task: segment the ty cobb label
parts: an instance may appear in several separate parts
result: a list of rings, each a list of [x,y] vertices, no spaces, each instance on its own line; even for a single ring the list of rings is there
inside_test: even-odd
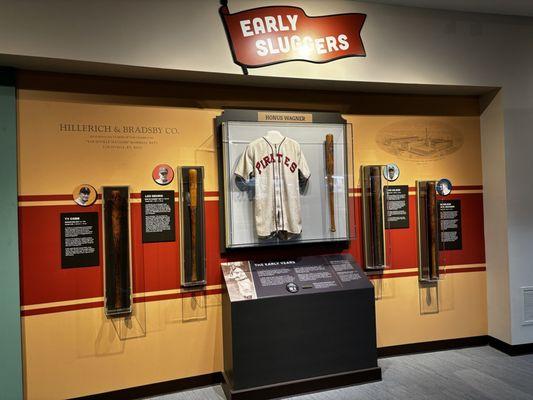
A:
[[[224,4],[219,11],[225,27],[235,63],[241,66],[246,74],[246,67],[259,67],[284,62],[297,60],[318,63],[323,63],[346,57],[366,56],[360,33],[367,15],[354,13],[320,16],[308,16],[301,8],[286,6],[261,7],[230,14],[228,7]]]

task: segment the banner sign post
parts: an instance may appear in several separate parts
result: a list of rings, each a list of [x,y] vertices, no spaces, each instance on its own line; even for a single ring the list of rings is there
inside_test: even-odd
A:
[[[256,8],[231,14],[227,6],[227,1],[222,1],[222,5],[219,10],[226,32],[234,61],[237,65],[241,66],[244,74],[248,74],[247,68],[256,68],[291,61],[303,61],[315,63],[325,63],[342,58],[366,56],[360,33],[366,18],[366,14],[351,13],[321,16],[308,16],[300,7],[284,6],[272,6]]]

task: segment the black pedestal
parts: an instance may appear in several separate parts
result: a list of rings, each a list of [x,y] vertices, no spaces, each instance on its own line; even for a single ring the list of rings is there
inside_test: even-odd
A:
[[[359,268],[361,278],[357,285],[330,291],[302,293],[231,302],[226,290],[223,295],[224,373],[225,381],[224,390],[228,399],[265,399],[377,380],[381,379],[381,371],[377,364],[374,298],[373,287]]]

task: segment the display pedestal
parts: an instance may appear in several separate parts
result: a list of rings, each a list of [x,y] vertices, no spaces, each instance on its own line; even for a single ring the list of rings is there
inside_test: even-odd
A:
[[[223,389],[228,399],[266,399],[378,380],[381,380],[381,370],[377,364],[375,317],[373,286],[349,255],[321,257],[305,257],[289,263],[271,263],[266,264],[240,263],[237,280],[241,280],[245,273],[251,278],[254,293],[245,300],[236,298],[226,268],[224,272],[227,286],[223,296],[224,376]],[[292,277],[298,291],[290,292],[286,283]]]
[[[225,382],[221,384],[227,400],[264,400],[326,390],[341,387],[381,380],[381,368],[376,367],[370,369],[354,371],[348,373],[338,374],[309,379],[287,382],[248,389],[236,390],[232,390],[227,378],[224,373]]]

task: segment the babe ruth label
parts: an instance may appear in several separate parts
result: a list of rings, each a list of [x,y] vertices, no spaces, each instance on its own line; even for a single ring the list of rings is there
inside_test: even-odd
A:
[[[253,178],[255,183],[255,196],[254,209],[256,230],[259,237],[268,237],[277,232],[285,232],[291,234],[300,234],[302,229],[300,198],[300,181],[308,181],[310,173],[306,160],[298,143],[294,140],[276,133],[277,135],[266,135],[250,142],[241,157],[234,172],[238,176],[248,182]]]

